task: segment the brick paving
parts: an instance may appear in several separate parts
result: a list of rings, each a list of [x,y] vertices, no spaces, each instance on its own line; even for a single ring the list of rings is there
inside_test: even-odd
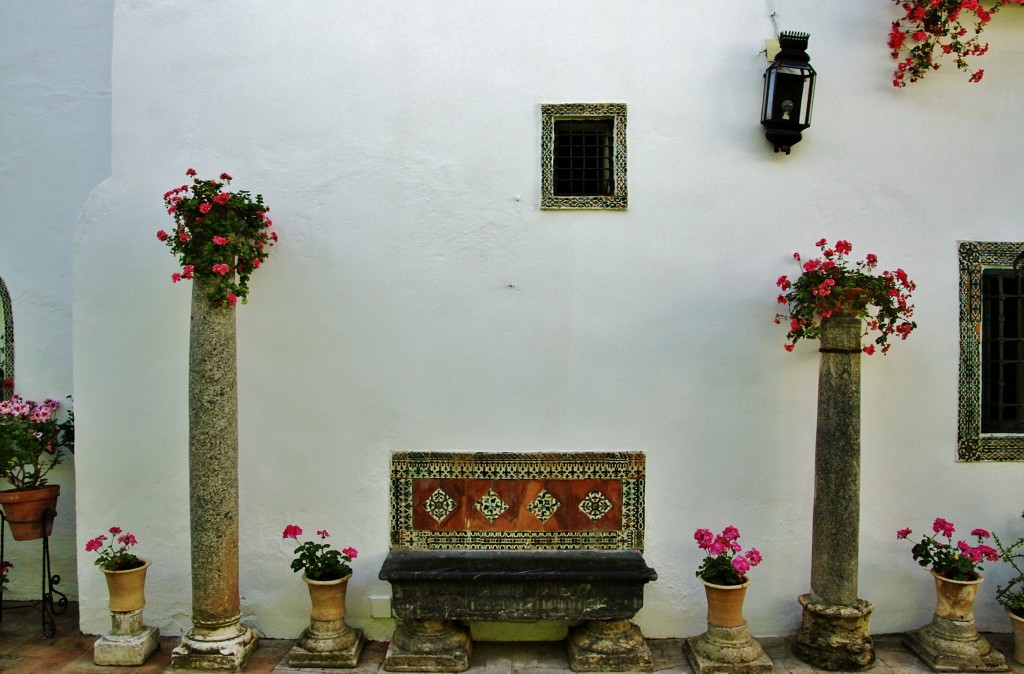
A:
[[[141,667],[100,667],[92,664],[92,646],[97,637],[79,634],[77,604],[72,602],[64,615],[57,617],[57,636],[50,639],[41,638],[38,612],[17,602],[7,602],[0,625],[0,672],[7,674],[65,674],[130,673],[151,674],[169,672],[170,652],[179,641],[177,636],[163,636],[160,650]],[[474,647],[469,674],[554,674],[569,671],[564,645],[560,642],[478,643]],[[931,671],[900,645],[900,635],[883,635],[874,637],[877,663],[871,671],[875,674],[909,674]],[[247,674],[333,672],[345,671],[316,668],[298,669],[287,667],[287,656],[293,641],[277,639],[262,639],[259,648],[244,669]],[[653,639],[649,641],[657,671],[669,674],[694,674],[682,653],[682,639]],[[817,670],[792,656],[787,638],[761,638],[760,642],[773,662],[777,673],[810,674]],[[369,642],[353,674],[379,674],[387,644],[381,642]],[[1012,673],[1024,674],[1024,666],[1012,661],[1012,637],[1008,634],[987,634],[986,638],[1007,658]]]

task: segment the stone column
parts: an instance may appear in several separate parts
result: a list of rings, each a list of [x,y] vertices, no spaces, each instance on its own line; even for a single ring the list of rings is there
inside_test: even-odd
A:
[[[859,499],[860,489],[860,345],[862,322],[858,317],[838,316],[822,320],[815,461],[811,578],[811,593],[800,597],[803,608],[803,620],[793,646],[796,656],[818,668],[830,670],[858,671],[871,667],[875,659],[870,633],[871,604],[858,598]]]
[[[235,309],[227,306],[211,307],[207,294],[213,281],[196,276],[193,283],[189,368],[189,446],[191,563],[193,626],[172,653],[171,664],[174,669],[238,670],[258,644],[258,635],[240,622],[238,543],[238,472],[237,387]]]

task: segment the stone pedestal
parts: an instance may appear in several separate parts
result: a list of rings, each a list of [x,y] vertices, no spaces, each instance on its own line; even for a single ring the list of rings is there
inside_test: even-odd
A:
[[[950,620],[934,614],[932,622],[917,630],[904,634],[903,644],[935,672],[1001,672],[1009,669],[1004,657],[992,648],[988,641],[978,634],[974,620]]]
[[[384,659],[383,670],[393,672],[462,672],[468,669],[472,643],[468,630],[449,620],[410,619],[405,621],[397,627]]]
[[[759,644],[750,634],[748,626],[745,622],[741,627],[721,627],[709,624],[706,632],[700,636],[687,639],[684,644],[683,650],[696,674],[724,673],[731,674],[757,674],[773,672],[773,664]]]
[[[570,670],[577,672],[594,672],[653,671],[653,659],[646,641],[639,628],[628,620],[590,620],[574,630],[568,639],[568,655]]]
[[[811,594],[799,597],[803,608],[803,620],[793,649],[797,656],[816,667],[831,670],[858,670],[871,667],[875,660],[869,622],[872,606],[857,597],[858,583],[860,464],[860,367],[862,320],[849,316],[836,316],[822,320],[815,457],[815,481],[813,513],[811,575]]]
[[[213,281],[197,275],[193,282],[189,369],[189,452],[191,565],[193,626],[172,653],[171,666],[176,669],[238,670],[258,644],[258,634],[240,623],[238,544],[238,450],[236,340],[234,308],[228,306],[212,307],[207,296]]]
[[[803,610],[802,622],[793,643],[793,653],[802,660],[818,668],[833,671],[860,671],[872,667],[876,661],[870,632],[870,616],[874,607],[866,601],[858,600],[850,605],[832,605],[813,602],[810,594],[799,597]]]
[[[94,643],[94,664],[104,666],[140,666],[159,648],[159,629],[143,625],[143,609],[125,612],[111,612],[112,629],[110,634],[104,635]]]
[[[341,668],[355,668],[366,641],[361,630],[354,629],[346,624],[343,619],[335,620],[323,620],[311,619],[310,627],[304,630],[296,645],[291,649],[289,657],[289,667]]]

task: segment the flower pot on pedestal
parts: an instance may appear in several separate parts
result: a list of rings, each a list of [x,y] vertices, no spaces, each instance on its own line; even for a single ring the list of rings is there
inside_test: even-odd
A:
[[[751,581],[747,580],[741,585],[724,586],[712,584],[701,579],[705,589],[708,609],[707,614],[708,629],[703,635],[685,640],[684,652],[697,674],[708,674],[712,672],[757,673],[773,671],[773,665],[758,642],[751,636],[742,612],[746,589]]]
[[[1003,656],[992,648],[988,641],[978,634],[974,618],[973,609],[979,586],[983,579],[980,575],[975,579],[962,581],[948,579],[932,570],[935,581],[936,597],[936,609],[931,623],[904,635],[903,644],[935,672],[965,671],[970,672],[988,672],[1007,671],[1008,667]]]
[[[1018,616],[1012,611],[1007,610],[1007,613],[1011,621],[1011,625],[1013,630],[1014,646],[1014,660],[1020,664],[1024,664],[1024,617]]]
[[[112,626],[111,633],[103,636],[94,643],[94,664],[101,665],[139,666],[159,647],[159,630],[144,625],[142,616],[145,603],[144,588],[147,571],[151,564],[150,560],[141,560],[144,565],[132,569],[116,571],[102,570],[107,581]]]
[[[304,572],[302,579],[307,585],[311,602],[311,625],[304,631],[290,652],[289,665],[295,667],[355,668],[365,642],[362,631],[354,629],[344,622],[347,585],[352,574],[337,580],[321,581],[309,579]]]
[[[31,489],[10,490],[0,491],[0,504],[14,540],[19,541],[36,540],[52,534],[53,521],[57,514],[56,506],[60,490],[60,485],[46,485]]]

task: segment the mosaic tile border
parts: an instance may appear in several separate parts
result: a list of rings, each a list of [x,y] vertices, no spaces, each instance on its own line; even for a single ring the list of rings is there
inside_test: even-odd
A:
[[[626,103],[563,103],[563,104],[541,104],[541,180],[542,186],[541,209],[599,209],[626,210],[628,203],[627,174]],[[575,196],[559,196],[554,194],[554,122],[558,119],[578,119],[587,117],[612,118],[614,122],[613,172],[615,186],[613,195]]]
[[[14,381],[14,328],[11,298],[5,282],[0,277],[0,316],[3,320],[3,339],[0,344],[3,348],[3,378]],[[13,389],[4,388],[0,381],[0,400],[8,399],[13,393]]]
[[[641,452],[470,453],[466,452],[394,452],[391,461],[391,548],[426,549],[485,549],[504,550],[527,549],[581,549],[642,550],[645,521],[645,455]],[[562,531],[465,531],[428,531],[414,529],[414,481],[423,479],[513,480],[621,480],[621,528],[610,530]]]
[[[1013,261],[1024,249],[1023,242],[992,242],[960,241],[958,254],[960,275],[959,318],[960,343],[958,421],[958,461],[966,462],[989,461],[1024,461],[1024,435],[1008,434],[981,434],[981,362],[982,272],[988,268],[1011,269]]]

